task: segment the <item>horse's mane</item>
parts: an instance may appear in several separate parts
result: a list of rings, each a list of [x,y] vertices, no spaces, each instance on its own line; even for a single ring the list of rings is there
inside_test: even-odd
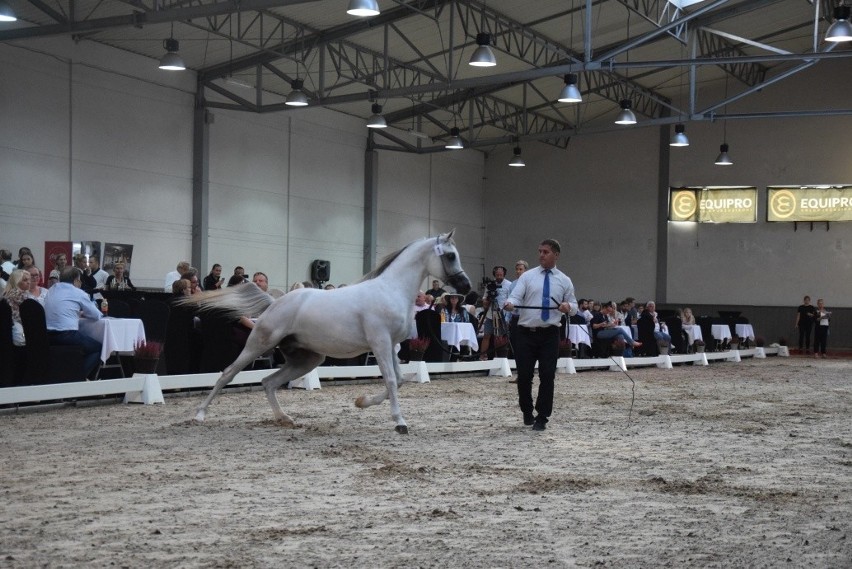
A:
[[[358,283],[373,279],[381,275],[396,258],[398,258],[410,245],[410,244],[384,257],[377,267],[360,278],[355,282]]]

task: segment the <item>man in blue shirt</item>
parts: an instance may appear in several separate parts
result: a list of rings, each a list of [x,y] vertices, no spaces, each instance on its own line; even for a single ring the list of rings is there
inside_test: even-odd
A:
[[[556,264],[561,250],[559,242],[550,238],[542,241],[538,249],[540,266],[523,273],[515,283],[504,306],[504,310],[513,311],[519,309],[518,325],[512,342],[517,366],[518,399],[525,425],[532,425],[535,431],[544,431],[553,407],[554,384],[560,337],[561,314],[576,315],[577,307],[573,284],[568,276],[557,269]],[[535,406],[538,415],[533,418],[532,381],[536,360],[538,364],[540,385]]]
[[[81,288],[82,280],[82,273],[77,267],[66,267],[60,275],[60,282],[50,288],[44,304],[46,323],[50,343],[56,345],[69,345],[80,346],[84,353],[84,369],[87,377],[94,371],[99,362],[102,343],[79,332],[79,317],[97,320],[103,317],[95,305]]]

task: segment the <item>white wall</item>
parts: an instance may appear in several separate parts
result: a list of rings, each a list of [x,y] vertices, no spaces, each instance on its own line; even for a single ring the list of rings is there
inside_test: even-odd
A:
[[[487,262],[508,265],[520,256],[533,263],[537,242],[548,236],[561,241],[563,249],[560,265],[574,280],[578,295],[600,299],[651,298],[655,295],[657,263],[663,263],[667,276],[665,302],[683,304],[799,305],[804,294],[825,298],[830,306],[849,306],[848,283],[852,275],[852,222],[813,225],[800,223],[796,232],[792,223],[774,224],[766,223],[766,186],[788,184],[852,184],[852,116],[730,121],[727,130],[734,166],[722,167],[713,164],[723,137],[721,124],[687,123],[690,147],[670,149],[670,185],[750,185],[758,188],[760,198],[757,224],[673,224],[657,219],[659,139],[658,127],[631,127],[614,133],[574,137],[565,151],[534,142],[522,145],[526,168],[508,168],[509,148],[488,156],[486,194]],[[828,61],[728,107],[730,113],[782,108],[780,98],[794,100],[799,110],[848,109],[852,77],[843,61]],[[666,225],[668,254],[666,259],[656,259],[658,223]],[[699,93],[699,102],[712,99]]]

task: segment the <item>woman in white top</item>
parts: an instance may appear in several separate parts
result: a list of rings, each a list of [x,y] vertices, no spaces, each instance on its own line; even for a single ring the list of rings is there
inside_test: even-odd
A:
[[[826,352],[827,340],[829,332],[829,326],[831,315],[831,311],[827,310],[824,304],[824,300],[820,298],[817,302],[815,321],[816,325],[815,329],[814,350],[814,356],[826,358]]]
[[[29,284],[29,289],[25,296],[35,300],[44,305],[48,290],[48,289],[40,286],[42,274],[39,268],[34,266],[31,266],[26,270],[30,276],[28,286]]]

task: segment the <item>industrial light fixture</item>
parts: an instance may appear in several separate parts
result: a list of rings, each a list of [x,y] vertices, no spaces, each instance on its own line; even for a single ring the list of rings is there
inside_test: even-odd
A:
[[[380,14],[380,11],[377,0],[350,0],[348,10],[347,8],[347,13],[354,16],[365,17],[375,16]]]
[[[292,91],[286,96],[285,104],[291,106],[306,106],[309,104],[307,96],[302,89],[303,87],[303,81],[300,79],[294,79],[291,83]]]
[[[682,147],[689,146],[689,141],[685,133],[685,125],[681,124],[675,124],[675,132],[672,136],[670,142],[670,146],[678,147]]]
[[[5,0],[0,0],[0,22],[13,22],[18,20],[13,10]]]
[[[525,162],[521,156],[521,147],[516,146],[513,151],[513,156],[508,165],[511,167],[525,167]]]
[[[565,86],[563,87],[557,102],[570,103],[582,102],[582,96],[577,86],[578,82],[578,76],[575,74],[566,74],[564,77]]]
[[[716,159],[715,165],[727,166],[728,165],[734,165],[728,154],[729,146],[726,142],[720,145],[720,153]]]
[[[477,34],[476,38],[476,42],[478,46],[472,55],[469,61],[469,65],[479,67],[488,67],[497,66],[496,58],[490,46],[491,40],[491,35],[488,33],[482,32]]]
[[[164,47],[167,52],[160,60],[159,68],[164,70],[175,71],[181,71],[186,69],[185,63],[178,53],[179,49],[179,42],[172,37],[164,40]]]
[[[453,127],[450,131],[450,139],[446,142],[445,147],[447,149],[464,149],[464,144],[460,137],[460,132],[457,127]]]
[[[632,105],[631,100],[625,99],[620,102],[621,110],[615,120],[615,124],[626,125],[632,125],[638,123],[635,115],[631,109]]]
[[[852,41],[852,23],[849,22],[852,11],[849,6],[843,5],[835,7],[834,12],[835,23],[834,21],[826,32],[825,40],[832,42],[843,42]]]
[[[385,119],[382,115],[382,106],[376,103],[373,103],[372,108],[372,116],[369,118],[366,126],[369,128],[377,128],[375,129],[387,128],[387,123]]]

